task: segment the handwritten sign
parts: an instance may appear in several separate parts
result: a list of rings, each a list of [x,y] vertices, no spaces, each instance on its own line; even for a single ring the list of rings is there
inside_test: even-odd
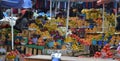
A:
[[[42,54],[52,55],[50,54],[54,53],[58,53],[56,52],[62,53],[62,55],[67,55],[72,53],[72,50],[54,50],[48,49],[44,49]]]

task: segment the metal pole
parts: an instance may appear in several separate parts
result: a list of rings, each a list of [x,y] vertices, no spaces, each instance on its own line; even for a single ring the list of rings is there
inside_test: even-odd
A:
[[[21,9],[18,9],[18,13],[21,13]]]
[[[55,3],[55,18],[57,13],[58,2],[57,0]]]
[[[66,10],[67,3],[66,1],[64,7]]]
[[[60,1],[58,1],[58,8],[60,8]]]
[[[45,9],[47,5],[47,1],[45,0],[44,4],[45,2]]]
[[[68,34],[68,30],[69,18],[69,14],[70,4],[70,0],[68,0],[68,4],[67,15],[66,26],[66,39],[68,35],[67,32]]]
[[[105,21],[104,17],[105,5],[104,3],[103,6],[103,11],[102,20],[103,18],[102,27],[102,32],[104,32],[104,27],[105,29],[104,25],[104,21]]]
[[[14,33],[13,26],[11,26],[11,30],[12,36],[12,50],[14,50]],[[13,21],[12,19],[11,21]]]
[[[52,17],[52,0],[50,0],[50,20]]]
[[[115,7],[116,5],[115,10],[115,28],[117,25],[117,1],[115,1]]]
[[[12,50],[14,50],[14,33],[13,24],[13,20],[12,19],[10,20],[11,24],[11,28],[12,40]],[[13,9],[11,7],[11,17],[13,17]]]

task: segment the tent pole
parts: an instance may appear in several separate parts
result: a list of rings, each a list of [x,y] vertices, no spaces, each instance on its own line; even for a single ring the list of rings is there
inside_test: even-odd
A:
[[[21,9],[18,9],[18,13],[21,13]]]
[[[12,36],[12,50],[14,50],[14,33],[13,26],[11,26],[11,30]],[[13,21],[12,19],[11,21]]]
[[[115,7],[116,5],[115,10],[116,8],[115,13],[115,28],[117,25],[117,1],[115,1],[115,5],[116,3]]]
[[[55,18],[57,13],[57,9],[58,3],[57,5],[58,1],[56,1],[55,4]]]
[[[13,24],[12,25],[13,21],[12,19],[10,20],[11,24],[11,28],[12,40],[12,50],[14,50],[14,35]],[[11,17],[13,17],[13,9],[11,7]]]
[[[45,0],[44,5],[45,3],[45,9],[47,5],[47,1]]]
[[[60,10],[60,1],[58,1],[58,7]]]
[[[50,20],[52,17],[52,0],[50,0]]]
[[[68,0],[68,3],[67,14],[66,26],[66,39],[68,35],[67,32],[68,34],[68,30],[69,20],[69,14],[70,4],[70,0]]]
[[[103,4],[103,9],[102,13],[103,11],[102,15],[103,13],[102,17],[103,21],[102,22],[102,31],[104,34],[104,28],[105,30],[104,23],[105,19],[104,14],[105,8],[105,4]]]

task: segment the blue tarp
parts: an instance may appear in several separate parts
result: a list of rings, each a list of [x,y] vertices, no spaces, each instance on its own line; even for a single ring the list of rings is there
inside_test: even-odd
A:
[[[1,8],[2,7],[13,8],[22,8],[23,0],[2,0],[0,3]]]
[[[32,8],[32,4],[31,0],[2,0],[0,3],[1,8],[2,7],[13,8]]]
[[[30,0],[24,0],[24,3],[22,5],[23,8],[32,8],[32,1]]]

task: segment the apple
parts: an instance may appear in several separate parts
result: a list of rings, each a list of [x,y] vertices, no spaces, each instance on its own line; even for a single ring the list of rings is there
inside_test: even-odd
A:
[[[28,53],[24,56],[32,56],[32,54],[30,53]]]
[[[32,41],[29,41],[29,44],[32,44]]]

